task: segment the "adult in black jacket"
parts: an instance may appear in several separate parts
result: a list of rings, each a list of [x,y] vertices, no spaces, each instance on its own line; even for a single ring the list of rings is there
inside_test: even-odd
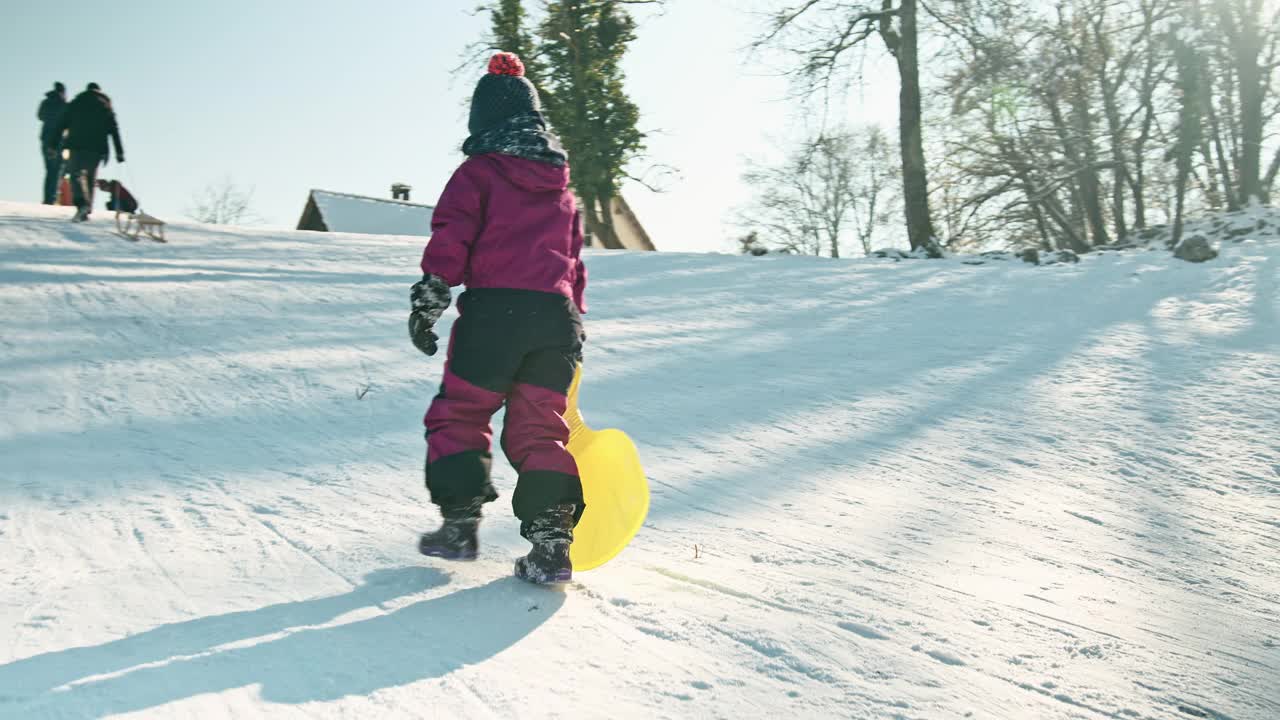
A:
[[[59,146],[61,133],[58,128],[67,104],[65,86],[60,82],[55,82],[53,90],[47,92],[44,99],[39,105],[37,115],[42,125],[40,134],[41,152],[44,159],[46,171],[43,189],[43,203],[47,205],[55,204],[58,183],[61,175],[62,159]]]
[[[67,133],[62,145],[70,151],[69,168],[72,179],[73,200],[78,209],[75,221],[79,222],[87,220],[92,208],[93,194],[98,167],[110,160],[108,137],[112,138],[118,162],[124,162],[124,155],[117,122],[110,99],[96,83],[90,83],[85,91],[76,96],[68,105],[59,125]]]

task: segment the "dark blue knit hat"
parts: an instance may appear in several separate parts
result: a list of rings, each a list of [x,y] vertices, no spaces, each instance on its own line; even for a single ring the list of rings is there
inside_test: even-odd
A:
[[[541,111],[540,99],[536,88],[524,75],[524,66],[517,54],[506,52],[494,54],[489,63],[488,72],[477,84],[471,103],[468,129],[473,136],[493,127],[515,115]]]

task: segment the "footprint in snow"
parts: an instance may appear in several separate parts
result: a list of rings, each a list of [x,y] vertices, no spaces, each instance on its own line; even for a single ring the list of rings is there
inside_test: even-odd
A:
[[[889,636],[871,627],[855,623],[842,621],[837,623],[838,627],[868,639],[879,640],[889,639]]]
[[[953,666],[963,666],[968,663],[953,655],[941,651],[931,650],[926,652],[927,655],[945,664]]]
[[[1094,517],[1084,514],[1068,510],[1064,510],[1065,513],[1072,516],[1090,523],[1101,526],[1105,526],[1104,522]]]
[[[944,664],[952,666],[964,666],[968,664],[965,661],[951,654],[937,650],[932,650],[924,651],[920,645],[915,645],[911,649],[918,652],[923,652],[930,657]]]

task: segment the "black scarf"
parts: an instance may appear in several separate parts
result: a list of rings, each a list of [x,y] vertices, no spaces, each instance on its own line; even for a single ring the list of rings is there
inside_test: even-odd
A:
[[[528,159],[560,167],[567,164],[568,156],[558,138],[549,132],[544,119],[537,111],[512,116],[495,126],[469,137],[463,144],[463,153],[468,156],[496,153]]]

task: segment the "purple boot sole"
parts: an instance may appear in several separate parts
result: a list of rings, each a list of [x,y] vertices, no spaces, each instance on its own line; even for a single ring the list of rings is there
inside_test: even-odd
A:
[[[477,559],[478,553],[476,548],[458,548],[431,542],[430,536],[424,535],[419,541],[419,552],[425,556],[439,558],[452,561],[473,561]]]
[[[540,568],[532,563],[528,562],[528,558],[520,558],[515,561],[514,573],[517,578],[533,584],[542,585],[558,585],[572,582],[572,569],[564,567],[556,568]]]

